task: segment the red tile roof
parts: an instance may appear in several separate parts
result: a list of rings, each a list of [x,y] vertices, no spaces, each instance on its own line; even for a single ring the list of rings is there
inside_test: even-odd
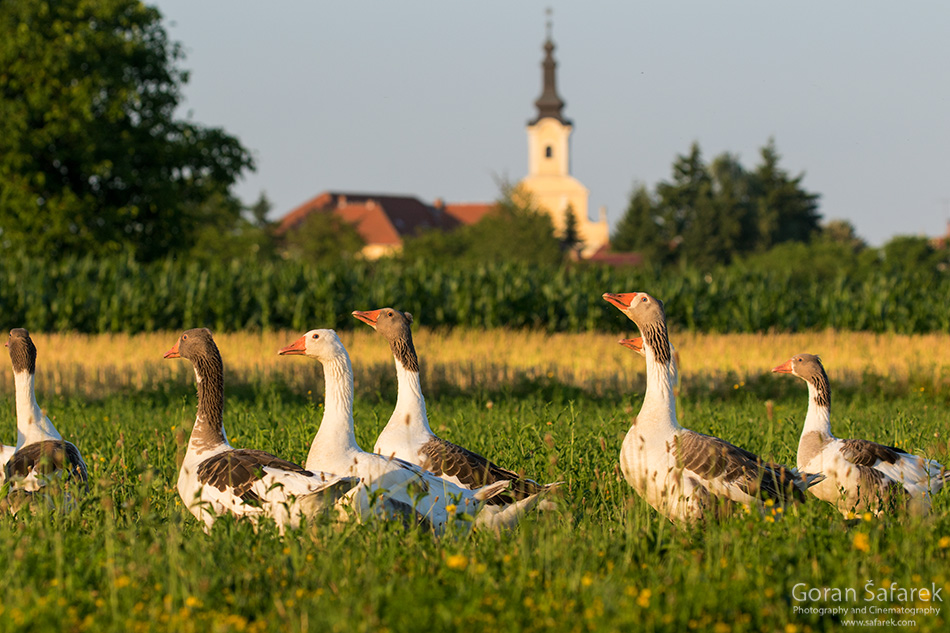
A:
[[[345,221],[355,226],[366,244],[400,245],[402,241],[399,233],[390,221],[382,207],[377,204],[347,204],[336,209],[336,213]]]
[[[474,224],[496,209],[496,203],[452,203],[447,204],[443,207],[445,212],[457,220],[460,224],[467,225]]]
[[[440,200],[434,205],[428,205],[411,196],[386,195],[325,191],[295,208],[281,219],[276,230],[278,236],[297,227],[313,212],[333,212],[355,225],[366,244],[400,245],[404,237],[413,236],[428,229],[451,230],[462,225],[475,223],[492,210],[494,203],[475,203],[444,205]]]

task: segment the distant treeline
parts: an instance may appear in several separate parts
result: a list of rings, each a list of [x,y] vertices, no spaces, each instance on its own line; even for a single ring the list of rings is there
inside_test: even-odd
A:
[[[343,263],[337,266],[314,267],[297,261],[205,263],[173,258],[142,264],[131,256],[107,258],[82,258],[51,262],[24,257],[0,261],[0,317],[7,328],[21,326],[37,331],[71,331],[93,333],[175,330],[204,325],[214,330],[344,328],[360,326],[350,312],[389,306],[412,312],[418,324],[425,327],[534,328],[550,331],[635,331],[635,327],[601,299],[602,292],[647,291],[664,301],[672,328],[714,332],[798,331],[827,328],[900,333],[950,331],[950,276],[923,271],[870,270],[811,279],[790,273],[725,267],[709,272],[612,268],[581,265],[547,268],[508,263],[476,265],[466,267],[392,261]]]

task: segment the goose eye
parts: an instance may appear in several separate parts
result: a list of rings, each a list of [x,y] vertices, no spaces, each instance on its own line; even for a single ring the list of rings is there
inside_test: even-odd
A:
[[[314,333],[312,336],[312,339],[319,339],[319,334]]]
[[[182,335],[182,340],[187,340],[188,338],[188,336],[186,335]]]
[[[392,317],[393,316],[393,312],[389,312],[388,315],[390,317]]]
[[[642,303],[643,302],[647,302],[648,298],[644,296],[644,297],[641,298]]]

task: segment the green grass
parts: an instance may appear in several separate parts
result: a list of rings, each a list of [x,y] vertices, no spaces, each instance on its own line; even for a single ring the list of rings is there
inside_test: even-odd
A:
[[[643,388],[586,390],[550,379],[513,380],[504,387],[460,389],[431,377],[427,389],[430,417],[437,432],[540,479],[565,481],[555,511],[533,514],[511,533],[442,538],[390,525],[312,525],[281,538],[270,525],[256,533],[245,523],[222,519],[208,536],[182,507],[175,489],[177,466],[196,410],[192,378],[147,391],[125,391],[102,397],[37,395],[62,432],[80,446],[90,467],[91,489],[76,512],[0,518],[0,631],[405,631],[409,630],[578,631],[820,631],[840,628],[837,617],[794,614],[793,606],[835,606],[792,600],[792,586],[855,588],[862,607],[865,583],[942,587],[950,595],[950,489],[937,497],[932,518],[920,522],[907,518],[846,522],[826,504],[810,502],[776,523],[753,512],[693,530],[674,527],[642,502],[620,476],[617,456],[631,416],[639,407]],[[682,422],[783,462],[792,462],[806,404],[805,385],[791,378],[763,375],[740,382],[698,375],[683,385],[679,402]],[[869,375],[833,392],[833,424],[836,431],[921,451],[948,463],[948,394],[928,388],[925,378],[898,383]],[[321,416],[322,383],[303,390],[251,376],[244,384],[227,383],[226,426],[233,445],[266,450],[302,462]],[[358,440],[368,449],[389,416],[395,393],[389,364],[378,382],[359,380],[356,411]],[[948,613],[916,617],[915,631],[944,631]],[[4,440],[12,436],[12,394],[0,396],[0,410],[7,412]],[[766,400],[774,402],[772,420],[767,415]]]

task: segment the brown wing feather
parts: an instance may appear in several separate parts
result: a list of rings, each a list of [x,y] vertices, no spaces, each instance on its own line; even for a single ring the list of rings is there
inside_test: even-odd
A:
[[[197,469],[197,476],[200,483],[210,485],[223,492],[230,487],[236,496],[240,497],[244,502],[258,503],[262,500],[252,489],[253,485],[264,477],[264,467],[270,467],[311,476],[311,472],[294,463],[283,460],[263,451],[246,449],[238,449],[217,454],[201,462]]]
[[[759,457],[748,451],[735,446],[719,438],[688,430],[677,435],[675,444],[676,458],[683,467],[707,479],[719,478],[736,485],[748,495],[784,500],[789,489],[797,499],[804,501],[804,493],[794,486],[795,477],[789,469],[783,466],[763,462]]]
[[[906,452],[894,447],[878,444],[870,441],[858,439],[847,439],[842,441],[841,449],[844,456],[850,462],[859,466],[874,466],[880,461],[891,463],[897,462]]]
[[[61,440],[47,440],[29,444],[14,453],[5,466],[5,474],[7,478],[16,477],[28,477],[32,471],[42,475],[48,475],[64,469],[68,477],[76,477],[81,483],[86,483],[88,479],[86,466],[76,446],[69,442]]]
[[[490,498],[487,503],[493,505],[505,505],[541,492],[545,487],[532,480],[524,478],[514,472],[499,466],[478,454],[440,438],[434,437],[424,444],[421,451],[426,457],[421,466],[437,475],[455,476],[468,487],[477,488],[499,481],[508,480],[512,482],[508,491]]]

